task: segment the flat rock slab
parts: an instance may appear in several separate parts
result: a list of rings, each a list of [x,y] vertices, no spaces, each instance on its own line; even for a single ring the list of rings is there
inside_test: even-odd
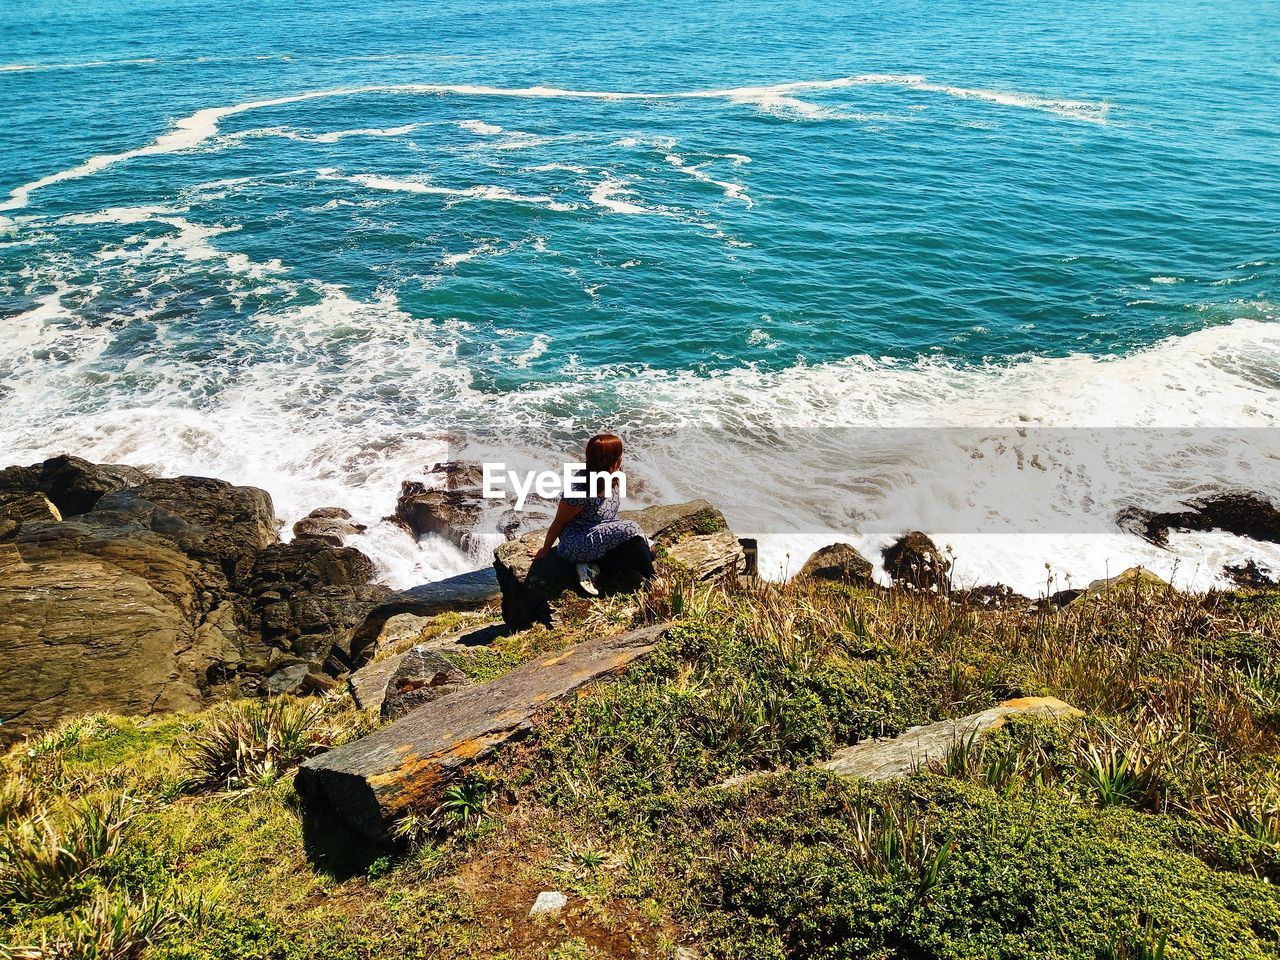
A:
[[[425,618],[441,613],[477,610],[502,597],[496,572],[492,566],[431,583],[420,585],[392,595],[373,609],[352,636],[349,667],[357,667],[368,660],[376,648],[384,627],[391,619],[407,614]]]
[[[971,737],[980,738],[999,728],[1010,715],[1030,715],[1052,717],[1083,717],[1083,712],[1056,698],[1029,697],[1006,701],[993,708],[963,718],[946,720],[909,729],[899,736],[891,739],[866,741],[838,751],[827,761],[819,766],[849,777],[872,780],[885,780],[908,775],[931,760],[941,759],[955,744],[967,741]]]
[[[325,806],[363,833],[377,840],[385,837],[391,824],[408,810],[433,807],[443,787],[468,766],[525,730],[538,709],[565,697],[594,680],[615,673],[652,650],[668,627],[664,624],[586,642],[540,657],[493,681],[457,691],[416,710],[368,736],[306,761],[297,773],[296,788],[312,808]]]
[[[349,690],[357,707],[363,710],[379,710],[385,697],[387,685],[399,665],[401,655],[395,655],[379,660],[373,660],[351,674],[347,680]]]

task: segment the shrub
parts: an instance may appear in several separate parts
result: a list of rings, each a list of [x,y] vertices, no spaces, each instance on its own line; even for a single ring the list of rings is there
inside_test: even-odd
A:
[[[656,827],[669,833],[672,872],[689,871],[690,894],[684,912],[714,955],[825,958],[898,957],[976,957],[1027,960],[1049,956],[1093,958],[1114,946],[1121,956],[1155,956],[1138,952],[1167,940],[1168,955],[1233,960],[1263,960],[1280,950],[1280,899],[1273,888],[1248,878],[1221,873],[1174,845],[1161,817],[1122,808],[1086,809],[1054,794],[999,799],[988,791],[930,776],[873,788],[814,771],[766,778],[732,792],[708,791],[683,809],[668,810]]]

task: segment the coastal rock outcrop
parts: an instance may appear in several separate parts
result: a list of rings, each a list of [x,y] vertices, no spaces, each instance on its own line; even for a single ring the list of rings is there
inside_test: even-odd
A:
[[[214,686],[239,694],[267,688],[266,677],[289,665],[280,661],[281,651],[296,656],[310,677],[349,642],[352,630],[389,591],[372,585],[373,565],[358,551],[308,539],[280,545],[270,497],[263,490],[200,477],[154,478],[127,465],[98,466],[73,457],[55,457],[41,464],[0,470],[0,593],[0,640],[8,656],[0,684],[0,736],[7,740],[72,714],[101,710],[140,714],[197,707]]]
[[[370,662],[349,676],[348,686],[359,709],[379,711],[384,718],[395,719],[412,709],[456,691],[470,682],[466,674],[455,666],[436,650],[425,644],[419,644],[402,653],[392,654]]]
[[[1250,559],[1240,563],[1223,565],[1223,574],[1234,586],[1250,589],[1271,590],[1280,586],[1280,578],[1270,567],[1260,564],[1255,560]]]
[[[498,600],[501,595],[497,576],[493,568],[485,568],[439,581],[420,585],[388,596],[370,610],[345,646],[335,645],[334,654],[346,668],[357,668],[367,662],[374,652],[389,639],[386,635],[389,624],[407,616],[423,618],[449,611],[466,611],[479,610]]]
[[[1139,566],[1126,569],[1113,577],[1094,580],[1077,596],[1070,601],[1071,604],[1083,604],[1103,596],[1123,591],[1134,592],[1164,592],[1173,589],[1168,582],[1145,568]]]
[[[1258,541],[1280,543],[1280,508],[1268,499],[1256,493],[1237,492],[1218,495],[1186,503],[1187,509],[1182,511],[1156,512],[1134,509],[1126,511],[1119,519],[1121,526],[1134,530],[1149,541],[1163,546],[1167,543],[1169,530],[1204,531],[1220,530]]]
[[[418,707],[439,699],[468,685],[470,681],[466,674],[450,662],[439,652],[422,645],[418,645],[395,657],[396,662],[383,693],[380,711],[383,719],[396,719]]]
[[[23,523],[59,521],[63,518],[57,507],[42,492],[26,493],[16,493],[0,494],[0,518],[14,523],[14,533]]]
[[[370,559],[354,547],[334,547],[311,538],[285,544],[275,543],[258,552],[250,572],[246,589],[254,618],[263,636],[274,646],[319,662],[331,657],[347,658],[352,634],[373,607],[391,595],[390,589],[372,583],[376,571]]]
[[[970,588],[953,590],[950,595],[952,602],[962,604],[973,608],[996,609],[1031,609],[1036,601],[1021,594],[1004,584],[976,585]]]
[[[487,500],[482,494],[482,465],[463,461],[447,461],[433,466],[426,481],[406,481],[402,484],[394,519],[418,537],[433,534],[443,537],[465,550],[470,550],[477,535],[500,535],[510,540],[535,526],[546,526],[555,510],[555,503],[531,494],[526,501],[524,510],[518,511],[503,508],[504,501]]]
[[[901,537],[883,551],[883,560],[885,569],[895,585],[922,590],[945,590],[947,586],[947,575],[952,564],[941,553],[931,539],[924,532],[914,531]]]
[[[808,559],[797,574],[797,578],[806,579],[818,579],[865,587],[874,585],[873,566],[858,550],[846,543],[835,543],[815,551]]]
[[[911,728],[891,739],[869,740],[841,749],[819,766],[847,777],[877,781],[906,776],[931,762],[939,761],[958,744],[972,743],[999,729],[1008,717],[1017,715],[1050,718],[1077,718],[1084,715],[1082,711],[1054,697],[1028,697],[1004,701],[995,707],[958,719],[950,719]]]
[[[619,517],[636,521],[649,539],[671,560],[684,566],[696,580],[711,580],[741,572],[743,561],[743,548],[730,531],[722,513],[705,500],[696,500],[687,503],[656,506],[637,511],[621,511]],[[499,547],[494,553],[494,567],[502,594],[503,619],[511,629],[522,629],[536,622],[550,623],[552,602],[567,590],[574,589],[577,583],[575,566],[553,553],[539,560],[532,559],[546,536],[544,531],[533,531]],[[598,585],[604,592],[635,588],[635,582],[611,582],[605,577]]]

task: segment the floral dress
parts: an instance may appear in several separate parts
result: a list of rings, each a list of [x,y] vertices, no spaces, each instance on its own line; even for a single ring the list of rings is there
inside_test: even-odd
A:
[[[597,561],[614,548],[634,537],[644,537],[643,531],[635,521],[617,519],[620,497],[616,488],[610,497],[598,497],[573,494],[566,490],[561,499],[575,505],[579,505],[583,508],[561,531],[556,549],[559,556],[573,563],[587,563]]]

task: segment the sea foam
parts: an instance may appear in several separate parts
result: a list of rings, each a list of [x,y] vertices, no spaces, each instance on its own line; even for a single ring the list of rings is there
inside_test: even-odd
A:
[[[827,108],[807,103],[794,97],[797,93],[826,91],[867,84],[891,86],[1047,112],[1067,119],[1106,124],[1109,104],[935,83],[922,76],[866,74],[821,81],[804,81],[771,85],[671,92],[597,91],[540,86],[510,88],[471,84],[399,84],[362,86],[312,91],[200,110],[177,120],[171,130],[142,147],[93,156],[84,162],[14,188],[6,201],[0,204],[0,211],[20,209],[29,205],[31,194],[58,183],[91,176],[113,165],[142,157],[191,150],[218,134],[220,124],[225,118],[249,112],[328,98],[361,95],[449,95],[475,97],[589,99],[607,101],[717,99],[750,104],[772,112],[784,109],[813,120],[836,115]]]

